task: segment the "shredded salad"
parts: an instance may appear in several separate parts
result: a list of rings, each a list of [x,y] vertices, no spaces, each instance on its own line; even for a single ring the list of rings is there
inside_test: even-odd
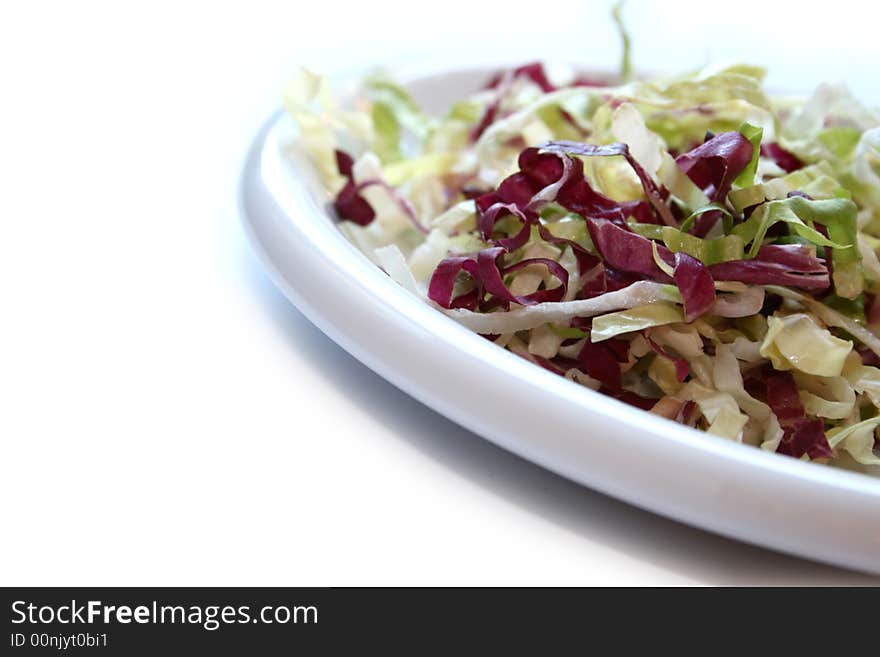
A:
[[[717,67],[675,77],[629,81],[627,56],[620,76],[581,75],[532,63],[498,73],[439,117],[426,115],[403,88],[381,74],[368,77],[353,110],[337,104],[326,80],[303,69],[286,89],[285,106],[298,125],[300,140],[321,176],[344,234],[398,283],[456,321],[498,345],[566,379],[680,423],[796,458],[828,462],[844,455],[862,464],[880,464],[877,431],[880,415],[880,112],[861,104],[844,86],[823,84],[806,100],[769,95],[763,87],[764,69],[743,65]]]

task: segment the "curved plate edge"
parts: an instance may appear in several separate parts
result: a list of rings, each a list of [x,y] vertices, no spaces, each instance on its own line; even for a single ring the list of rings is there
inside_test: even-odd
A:
[[[248,155],[239,190],[239,205],[246,234],[277,287],[321,330],[360,361],[413,397],[494,443],[567,478],[650,511],[733,538],[807,558],[880,574],[880,486],[863,482],[863,476],[793,461],[687,430],[595,394],[599,402],[570,384],[542,371],[456,325],[420,301],[402,291],[378,270],[369,275],[363,267],[370,266],[316,210],[305,189],[292,189],[278,178],[277,167],[283,166],[279,145],[273,135],[277,114],[266,123]],[[525,399],[541,410],[540,417],[557,417],[553,431],[533,416],[511,418],[505,409],[522,407]],[[593,437],[583,441],[583,426],[570,416],[573,405],[592,413]],[[483,385],[498,392],[488,411],[469,391]],[[316,236],[321,221],[335,231],[338,246]],[[428,339],[444,343],[455,351],[434,347],[426,357],[424,345]],[[512,377],[521,385],[493,388],[499,377]],[[466,371],[472,386],[457,384]],[[404,306],[410,316],[393,317]],[[423,365],[413,366],[412,356],[421,357]],[[633,433],[619,433],[627,424]],[[693,475],[675,476],[683,470]],[[307,277],[308,285],[296,284]]]

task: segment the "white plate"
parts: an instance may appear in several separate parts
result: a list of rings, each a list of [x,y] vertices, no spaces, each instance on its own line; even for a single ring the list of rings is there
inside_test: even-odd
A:
[[[568,478],[641,507],[734,538],[834,564],[880,573],[880,479],[788,458],[698,432],[603,396],[537,367],[461,327],[399,287],[344,239],[327,212],[328,198],[306,158],[285,148],[290,130],[289,120],[276,114],[258,137],[245,167],[241,191],[242,219],[253,245],[277,285],[304,314],[338,344],[375,371],[423,403],[499,445]],[[409,87],[427,107],[443,107],[475,86],[485,72],[468,71],[435,75],[414,80]]]

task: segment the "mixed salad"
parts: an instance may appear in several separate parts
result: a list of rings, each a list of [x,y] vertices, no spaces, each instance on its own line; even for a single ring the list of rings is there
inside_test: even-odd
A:
[[[629,80],[627,56],[620,76],[611,79],[529,64],[498,73],[439,118],[425,115],[405,90],[381,74],[367,78],[353,110],[337,105],[324,78],[302,70],[285,92],[285,105],[299,127],[299,138],[322,176],[344,234],[396,281],[451,318],[513,353],[574,382],[680,423],[792,457],[826,462],[845,455],[861,464],[880,464],[877,436],[880,415],[880,113],[860,103],[841,85],[822,85],[806,100],[769,95],[763,87],[764,70],[747,64],[719,67],[671,78]]]

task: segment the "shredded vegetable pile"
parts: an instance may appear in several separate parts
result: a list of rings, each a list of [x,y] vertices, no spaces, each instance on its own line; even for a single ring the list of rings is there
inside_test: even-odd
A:
[[[842,85],[822,85],[807,100],[770,96],[763,88],[764,70],[746,65],[719,67],[673,78],[629,81],[574,74],[533,63],[497,74],[438,118],[424,114],[405,90],[379,74],[368,78],[353,111],[337,105],[324,79],[302,70],[287,90],[284,104],[299,126],[299,138],[323,178],[344,234],[396,281],[457,322],[518,355],[573,382],[678,422],[792,457],[827,462],[846,455],[860,464],[880,464],[876,432],[880,419],[880,113],[860,103]]]

